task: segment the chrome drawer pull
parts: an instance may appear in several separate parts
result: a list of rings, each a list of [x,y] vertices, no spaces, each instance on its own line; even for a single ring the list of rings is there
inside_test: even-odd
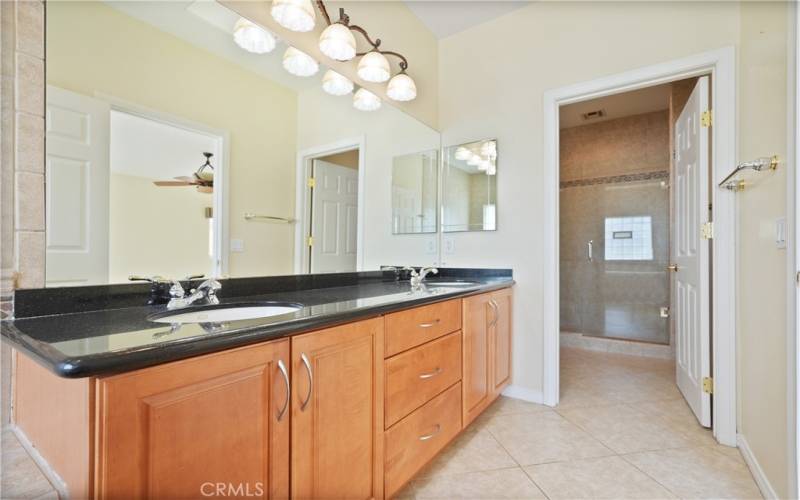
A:
[[[278,360],[277,366],[284,380],[286,387],[286,397],[283,406],[277,415],[277,421],[281,421],[288,407],[290,400],[290,384],[288,374],[285,365],[282,360]]]
[[[429,328],[434,326],[440,323],[441,320],[438,318],[433,321],[434,322],[427,323],[423,323],[419,324],[419,327],[422,328]]]
[[[309,382],[309,386],[307,395],[304,401],[301,403],[300,410],[304,411],[310,400],[312,395],[313,387],[313,378],[312,371],[309,360],[305,353],[301,353],[301,360],[308,374]]]
[[[419,375],[419,379],[429,379],[438,375],[442,373],[444,371],[439,367],[437,367],[433,372],[421,374]]]
[[[426,441],[434,437],[440,433],[441,429],[441,428],[440,424],[436,424],[434,432],[430,434],[424,435],[417,438],[421,441]]]

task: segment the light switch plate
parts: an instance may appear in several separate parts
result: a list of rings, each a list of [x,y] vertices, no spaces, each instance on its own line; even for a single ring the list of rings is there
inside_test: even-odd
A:
[[[230,248],[231,252],[244,252],[244,240],[240,239],[231,239],[230,242]]]
[[[776,219],[775,226],[775,237],[776,247],[779,249],[785,249],[787,244],[787,232],[786,217],[781,217]]]

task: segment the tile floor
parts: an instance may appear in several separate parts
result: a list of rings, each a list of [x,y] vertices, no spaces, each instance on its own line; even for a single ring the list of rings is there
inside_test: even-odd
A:
[[[502,397],[470,426],[400,494],[401,498],[479,499],[686,498],[762,498],[737,449],[716,445],[709,431],[699,427],[673,382],[673,361],[564,348],[562,352],[561,405],[556,409]],[[2,469],[0,499],[58,499],[56,492],[29,457],[12,432],[6,429],[2,433]]]
[[[700,427],[675,386],[673,361],[568,348],[563,348],[561,356],[561,404],[555,409],[502,397],[469,427],[400,493],[401,498],[470,498],[474,499],[527,498],[573,499],[594,498],[736,498],[749,499],[762,497],[738,450],[716,444],[709,431]]]

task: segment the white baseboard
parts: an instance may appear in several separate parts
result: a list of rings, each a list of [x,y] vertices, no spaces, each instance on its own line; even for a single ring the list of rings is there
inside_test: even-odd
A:
[[[508,397],[539,404],[543,404],[544,399],[542,392],[514,385],[510,385],[502,391],[502,395]]]
[[[777,499],[779,498],[752,451],[746,439],[742,434],[737,434],[737,441],[738,447],[744,460],[751,472],[757,485],[765,499]]]

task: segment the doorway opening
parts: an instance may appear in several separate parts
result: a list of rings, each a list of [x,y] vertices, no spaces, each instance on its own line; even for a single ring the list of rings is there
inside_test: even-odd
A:
[[[305,273],[357,272],[361,267],[363,224],[363,164],[364,152],[362,140],[345,142],[301,153],[299,160],[299,185],[301,190],[298,197],[300,215],[298,227],[298,249],[295,261],[296,272]]]

